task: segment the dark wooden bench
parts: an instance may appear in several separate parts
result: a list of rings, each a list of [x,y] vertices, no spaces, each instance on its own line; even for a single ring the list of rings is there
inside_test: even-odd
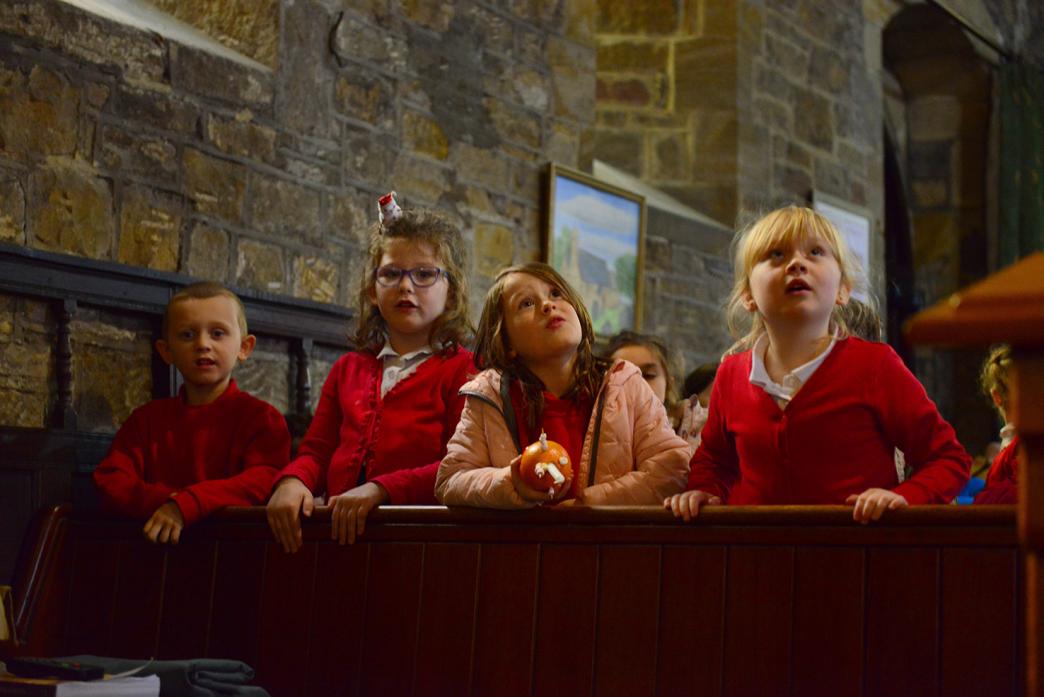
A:
[[[15,587],[16,627],[24,644],[6,650],[49,655],[84,653],[145,658],[224,657],[242,659],[256,668],[259,682],[275,695],[866,695],[1020,695],[1023,689],[1021,566],[1013,507],[948,507],[898,510],[876,525],[854,525],[846,507],[741,507],[707,510],[698,524],[682,524],[658,508],[543,510],[512,513],[438,508],[389,507],[374,512],[361,543],[341,547],[329,540],[328,510],[320,509],[305,527],[305,546],[288,556],[273,542],[261,509],[230,509],[187,532],[178,547],[153,546],[141,538],[140,526],[57,508],[41,519],[23,554]]]

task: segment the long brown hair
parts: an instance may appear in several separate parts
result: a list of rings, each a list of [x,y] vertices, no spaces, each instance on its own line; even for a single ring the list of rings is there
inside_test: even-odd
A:
[[[375,292],[375,273],[391,240],[404,240],[415,244],[426,243],[431,245],[440,266],[445,271],[449,287],[445,310],[432,324],[429,334],[429,343],[436,349],[450,354],[465,343],[472,330],[469,309],[469,286],[464,270],[467,266],[467,251],[460,230],[441,215],[431,210],[404,210],[402,216],[385,225],[378,223],[370,228],[368,258],[360,280],[358,299],[358,323],[354,338],[357,349],[376,354],[383,346],[386,339],[387,325],[373,299]]]
[[[559,273],[549,265],[539,262],[530,262],[506,268],[499,272],[486,296],[476,335],[475,362],[480,369],[491,368],[499,370],[503,379],[519,379],[525,400],[529,407],[528,422],[529,428],[535,428],[543,408],[543,382],[527,368],[521,359],[510,357],[504,322],[503,295],[507,277],[514,273],[524,273],[548,283],[561,291],[564,299],[575,309],[581,326],[581,337],[573,370],[574,389],[580,397],[595,397],[612,362],[596,355],[594,351],[595,334],[590,316],[579,295]]]
[[[660,364],[665,378],[665,405],[669,414],[673,413],[679,398],[673,369],[674,355],[664,340],[651,334],[643,334],[629,330],[624,330],[609,338],[604,355],[610,359],[618,350],[631,346],[642,346],[649,350]]]

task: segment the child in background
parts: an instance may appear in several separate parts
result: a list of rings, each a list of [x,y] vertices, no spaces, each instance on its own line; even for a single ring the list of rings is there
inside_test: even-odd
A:
[[[687,397],[682,401],[681,420],[678,430],[679,435],[688,441],[694,450],[698,448],[702,438],[701,433],[709,413],[709,401],[719,363],[706,363],[699,366],[687,376],[682,390]]]
[[[1017,504],[1018,484],[1018,452],[1020,442],[1013,425],[1008,422],[1007,415],[1010,400],[1009,375],[1011,364],[1010,348],[1004,344],[993,349],[984,363],[980,377],[980,383],[983,390],[991,399],[1005,425],[1000,432],[1002,449],[993,460],[987,475],[985,486],[974,499],[974,504]]]
[[[717,374],[702,444],[693,457],[687,492],[667,499],[663,504],[686,521],[696,516],[702,504],[852,504],[855,521],[878,520],[884,511],[914,504],[950,502],[968,478],[970,459],[921,386],[890,347],[849,336],[836,316],[860,278],[858,268],[839,233],[823,216],[807,208],[787,207],[767,214],[739,236],[735,249],[735,281],[729,304],[729,325],[741,351],[725,358]],[[914,475],[899,484],[894,459],[895,447],[903,451]],[[751,323],[745,335],[739,330],[744,319]]]
[[[673,356],[663,340],[655,336],[624,330],[610,338],[604,354],[611,360],[626,360],[637,366],[640,370],[643,378],[664,405],[673,428],[677,431],[680,424],[682,405],[679,401],[674,378],[670,366]]]
[[[571,486],[562,488],[559,499],[586,505],[654,504],[683,487],[690,450],[670,426],[663,404],[633,364],[596,357],[593,351],[594,332],[588,312],[574,290],[552,267],[534,262],[501,270],[486,297],[476,340],[476,362],[483,371],[460,391],[468,397],[458,427],[449,444],[436,478],[436,495],[443,504],[522,509],[548,502],[548,493],[534,490],[521,481],[519,473],[520,451],[543,433],[564,446],[570,457],[574,474]]]
[[[135,410],[117,433],[107,456],[92,475],[106,509],[118,514],[146,520],[143,532],[153,542],[177,544],[183,528],[225,506],[249,506],[263,503],[280,466],[289,456],[290,438],[284,418],[270,405],[239,390],[230,375],[237,362],[248,359],[257,339],[248,333],[244,309],[238,296],[217,283],[203,282],[186,287],[171,298],[163,316],[161,337],[155,345],[162,358],[179,371],[185,381],[177,397],[155,400]]]
[[[325,383],[316,412],[295,459],[282,471],[268,506],[268,523],[285,551],[294,552],[302,545],[300,515],[311,516],[315,496],[325,492],[332,510],[332,537],[344,545],[363,533],[368,512],[382,503],[434,505],[435,473],[464,405],[458,390],[473,370],[472,355],[461,346],[470,332],[464,240],[459,230],[438,214],[427,211],[398,211],[398,215],[385,217],[371,231],[367,266],[360,282],[358,327],[354,338],[358,350],[345,354],[335,363]]]

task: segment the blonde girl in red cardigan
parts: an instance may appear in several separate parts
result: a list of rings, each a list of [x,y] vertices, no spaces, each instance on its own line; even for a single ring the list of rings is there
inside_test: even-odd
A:
[[[968,478],[970,459],[921,386],[890,347],[849,336],[840,311],[861,281],[859,268],[833,224],[809,208],[789,207],[770,212],[738,236],[734,250],[735,282],[728,306],[729,329],[740,339],[717,373],[702,443],[691,461],[687,492],[667,498],[663,504],[685,520],[693,519],[704,504],[850,504],[857,522],[877,521],[884,512],[912,504],[950,502]],[[894,464],[894,448],[902,450],[914,474],[900,484]]]
[[[354,339],[358,349],[339,358],[325,382],[316,412],[296,456],[281,473],[267,507],[269,526],[286,552],[295,552],[302,543],[300,515],[311,516],[317,495],[324,492],[332,511],[332,537],[344,545],[363,533],[368,512],[382,503],[433,505],[435,473],[464,406],[458,391],[474,369],[471,354],[461,346],[471,331],[468,310],[468,284],[463,272],[467,252],[459,229],[434,212],[406,210],[371,229],[368,261],[360,283],[358,325]]]

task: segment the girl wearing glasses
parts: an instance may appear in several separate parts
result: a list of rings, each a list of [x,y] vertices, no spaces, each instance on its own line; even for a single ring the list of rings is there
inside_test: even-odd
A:
[[[564,446],[574,464],[572,484],[559,492],[556,501],[588,505],[653,505],[682,490],[688,469],[689,447],[671,428],[662,400],[654,393],[634,364],[597,357],[593,351],[594,334],[591,319],[579,296],[552,267],[534,262],[502,270],[488,293],[476,339],[476,363],[486,369],[461,389],[468,399],[437,476],[436,495],[444,504],[502,508],[525,508],[549,502],[549,494],[532,489],[521,480],[518,472],[521,448],[538,439],[541,432]]]
[[[368,512],[382,503],[423,505],[436,503],[433,494],[436,470],[460,416],[464,398],[457,393],[473,369],[472,356],[462,345],[471,331],[468,309],[468,285],[463,273],[466,251],[460,230],[432,211],[408,211],[371,229],[367,269],[362,275],[358,299],[358,324],[354,339],[358,349],[339,358],[325,382],[315,415],[293,461],[282,472],[267,507],[269,526],[286,552],[296,552],[302,541],[299,515],[310,516],[316,495],[324,492],[332,509],[332,537],[343,545],[363,533]]]

